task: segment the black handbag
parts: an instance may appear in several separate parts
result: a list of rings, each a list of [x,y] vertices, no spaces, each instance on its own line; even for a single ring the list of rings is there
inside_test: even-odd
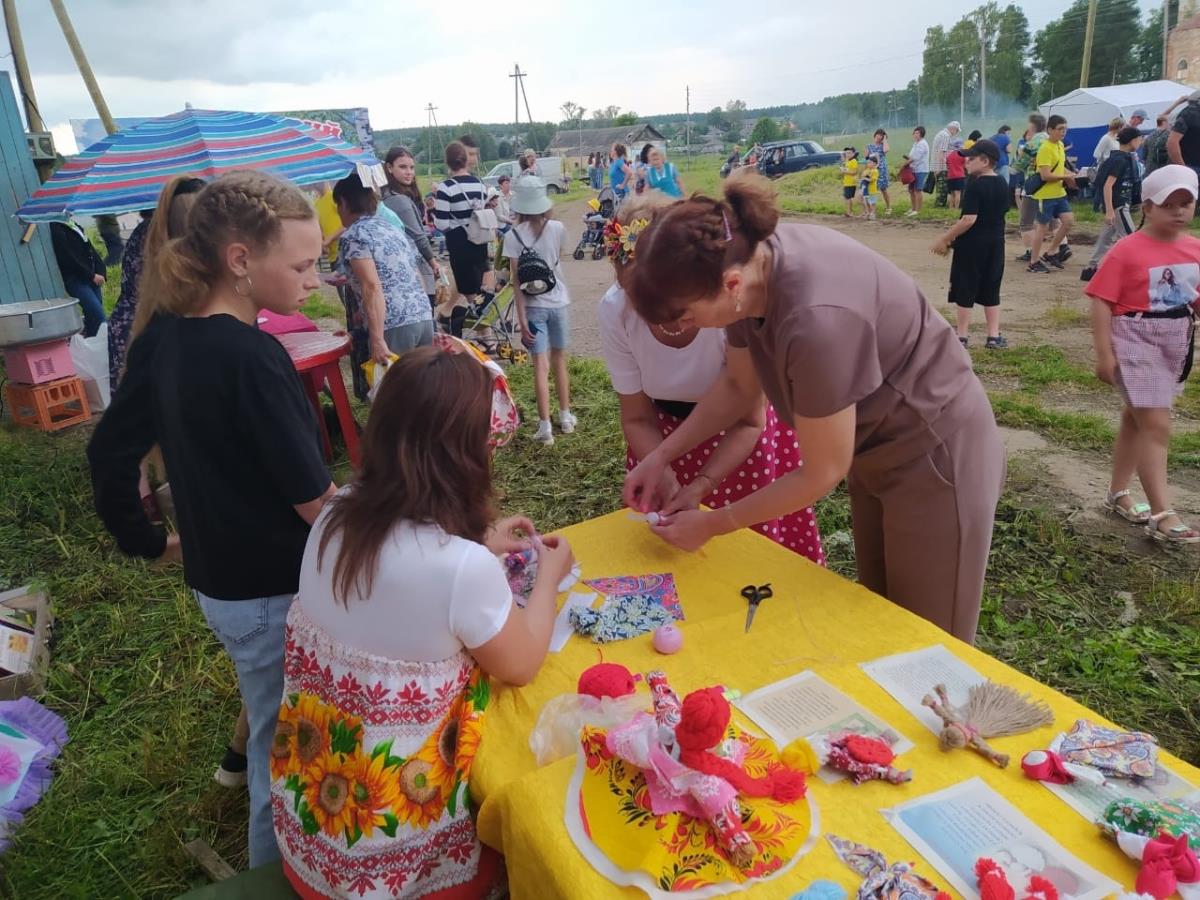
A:
[[[555,287],[557,282],[554,270],[536,250],[525,244],[515,227],[511,232],[523,249],[517,259],[516,278],[521,291],[528,296],[537,296],[547,293]]]
[[[926,178],[923,188],[923,192],[927,194],[933,194],[936,186],[936,175],[932,172],[928,172]]]

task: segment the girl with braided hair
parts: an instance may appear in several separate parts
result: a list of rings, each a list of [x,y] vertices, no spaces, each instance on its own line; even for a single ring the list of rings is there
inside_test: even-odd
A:
[[[996,506],[1004,477],[1005,455],[988,399],[948,323],[932,309],[911,278],[875,252],[830,228],[780,221],[772,185],[758,174],[741,173],[725,181],[722,200],[699,195],[658,209],[636,239],[636,264],[624,286],[637,313],[649,323],[725,328],[729,348],[748,349],[746,366],[729,365],[678,428],[647,454],[625,480],[624,498],[629,507],[666,516],[653,529],[674,546],[694,551],[712,537],[811,506],[848,478],[859,579],[863,584],[965,641],[974,640]],[[705,512],[670,500],[655,510],[666,465],[741,418],[765,394],[781,420],[791,424],[805,454],[804,465],[727,507]]]
[[[255,327],[260,309],[291,315],[320,283],[314,266],[322,251],[320,230],[312,208],[298,189],[261,172],[233,171],[216,179],[196,195],[183,235],[167,242],[144,271],[140,294],[160,311],[130,345],[124,378],[88,447],[97,512],[125,554],[169,562],[183,559],[185,580],[192,589],[209,625],[232,659],[248,715],[249,861],[251,868],[278,859],[270,805],[270,751],[283,684],[284,625],[295,592],[310,526],[334,488],[323,458],[314,413],[288,354],[274,338]],[[171,535],[149,521],[138,494],[139,463],[153,444],[160,444],[171,484],[179,535]]]

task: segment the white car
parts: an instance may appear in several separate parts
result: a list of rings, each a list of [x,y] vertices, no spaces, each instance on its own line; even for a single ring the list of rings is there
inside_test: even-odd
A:
[[[569,187],[569,181],[564,172],[562,157],[550,156],[537,158],[536,174],[546,183],[548,193],[565,193]],[[482,178],[483,183],[490,187],[497,187],[501,176],[508,175],[510,179],[515,179],[520,172],[519,161],[514,161],[499,163]]]

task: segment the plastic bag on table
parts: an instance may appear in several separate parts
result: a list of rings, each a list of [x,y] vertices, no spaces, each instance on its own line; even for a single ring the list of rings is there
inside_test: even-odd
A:
[[[69,342],[69,351],[73,365],[82,381],[90,409],[94,413],[104,410],[110,404],[111,396],[108,344],[108,323],[104,322],[93,337],[86,338],[79,334],[72,336]]]
[[[369,402],[373,402],[382,383],[383,379],[391,365],[399,359],[398,355],[391,353],[386,364],[377,364],[374,359],[367,360],[362,366],[369,386],[367,398]]]
[[[529,744],[540,766],[574,754],[579,744],[581,729],[585,726],[600,728],[609,728],[627,721],[638,712],[647,710],[646,696],[635,693],[619,698],[599,698],[573,693],[560,695],[549,700],[543,708],[530,735]]]

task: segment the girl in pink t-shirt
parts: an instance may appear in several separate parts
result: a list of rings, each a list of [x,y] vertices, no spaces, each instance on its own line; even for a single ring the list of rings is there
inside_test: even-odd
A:
[[[1158,541],[1173,543],[1200,543],[1200,532],[1184,523],[1170,506],[1167,479],[1167,459],[1173,401],[1181,392],[1192,362],[1195,309],[1200,292],[1200,240],[1185,232],[1195,213],[1198,189],[1197,174],[1187,166],[1169,165],[1154,171],[1143,182],[1144,229],[1119,241],[1104,259],[1085,291],[1092,299],[1092,325],[1098,378],[1119,388],[1125,402],[1114,450],[1112,475],[1105,508],[1136,524],[1144,525],[1147,534]],[[1135,470],[1150,503],[1134,503],[1128,490]]]

